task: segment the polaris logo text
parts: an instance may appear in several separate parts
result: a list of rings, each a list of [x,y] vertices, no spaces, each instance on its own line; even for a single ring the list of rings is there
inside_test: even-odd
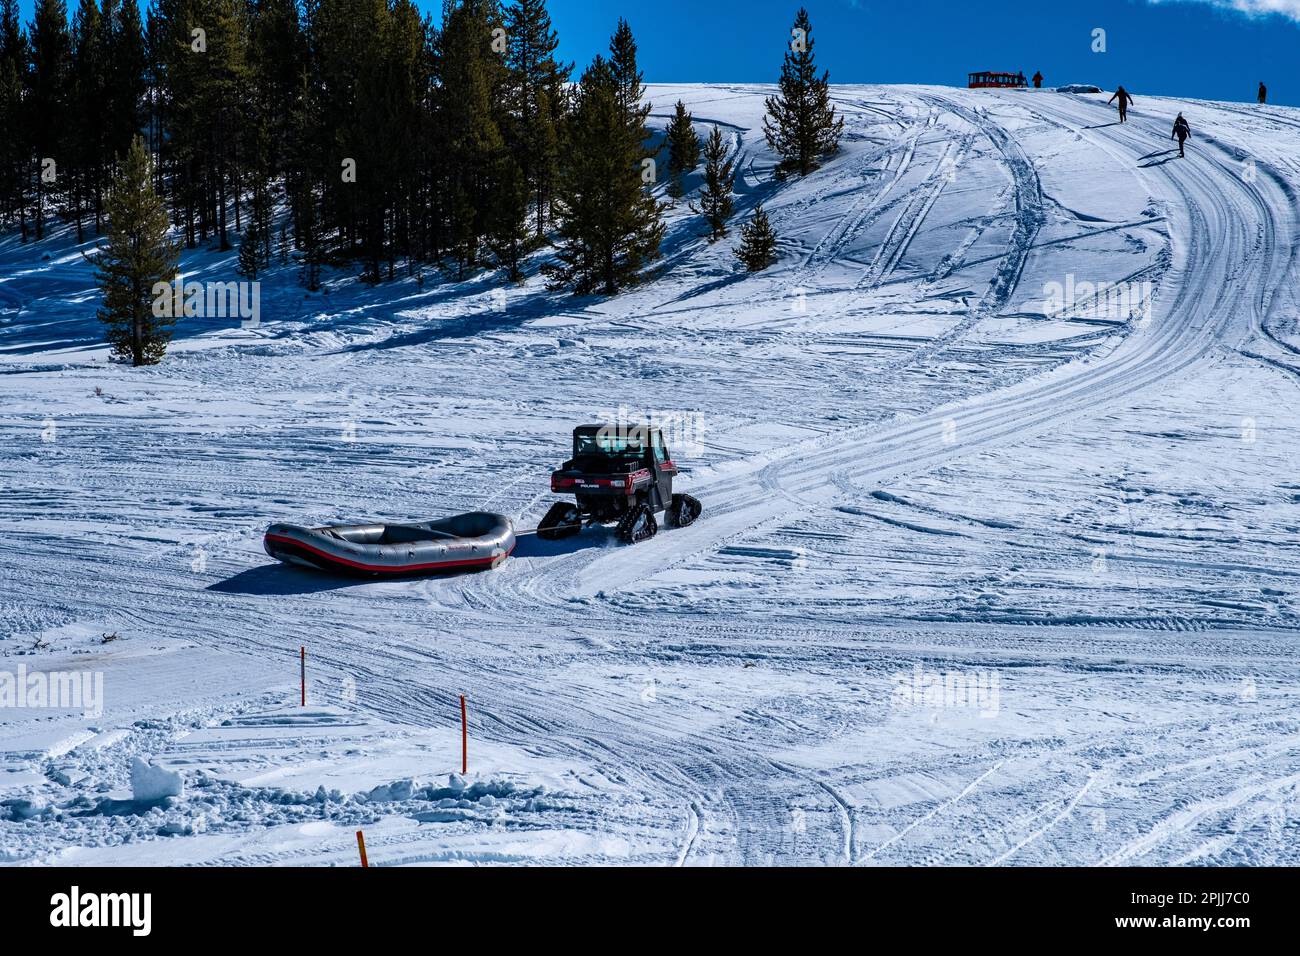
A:
[[[51,897],[50,926],[65,928],[90,927],[130,927],[136,937],[149,936],[151,931],[151,893],[82,893],[75,884],[67,894],[59,893]]]
[[[34,671],[29,673],[25,664],[19,664],[16,673],[0,671],[0,709],[45,708],[63,710],[81,710],[84,717],[95,719],[103,715],[103,672],[75,671]]]
[[[214,319],[239,318],[241,328],[257,328],[260,324],[260,281],[207,282],[185,281],[183,275],[178,275],[172,283],[160,282],[154,284],[150,292],[154,296],[152,311],[155,318],[197,318]]]

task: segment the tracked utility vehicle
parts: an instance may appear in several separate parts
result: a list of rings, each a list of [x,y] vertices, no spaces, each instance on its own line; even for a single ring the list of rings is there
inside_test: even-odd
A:
[[[690,495],[672,492],[672,482],[678,472],[659,428],[631,425],[584,425],[574,429],[572,458],[551,475],[551,491],[575,495],[575,502],[558,502],[551,507],[536,530],[539,538],[556,541],[579,533],[585,524],[617,522],[617,535],[625,544],[650,539],[658,530],[657,515],[662,513],[668,527],[683,527],[695,521],[703,510],[700,502]]]

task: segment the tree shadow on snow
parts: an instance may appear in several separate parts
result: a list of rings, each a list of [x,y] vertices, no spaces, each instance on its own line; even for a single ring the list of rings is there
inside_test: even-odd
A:
[[[424,345],[448,339],[465,338],[488,333],[500,333],[518,328],[535,319],[563,315],[579,316],[590,301],[598,301],[597,297],[576,297],[556,290],[541,289],[529,292],[510,302],[508,309],[480,311],[445,319],[431,320],[429,324],[411,331],[395,334],[380,340],[351,344],[338,349],[334,354],[372,352]]]

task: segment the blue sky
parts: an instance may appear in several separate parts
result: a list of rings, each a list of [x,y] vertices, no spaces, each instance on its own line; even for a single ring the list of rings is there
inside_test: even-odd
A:
[[[818,58],[837,82],[922,83],[964,85],[966,72],[984,69],[1042,71],[1049,85],[1080,81],[1110,88],[1122,82],[1140,99],[1143,93],[1234,100],[1252,100],[1258,81],[1266,81],[1272,102],[1300,105],[1300,0],[1090,0],[1086,2],[987,0],[808,0]],[[649,82],[757,82],[774,80],[798,0],[549,0],[566,58],[584,64],[604,48],[620,14],[633,25]],[[1092,53],[1092,30],[1106,29],[1107,53]],[[417,0],[425,9],[440,10],[442,0]],[[1256,10],[1282,10],[1283,14],[1249,15]],[[23,0],[23,9],[29,17],[33,0]]]
[[[1048,84],[1092,83],[1109,89],[1122,82],[1134,93],[1239,100],[1252,99],[1261,78],[1270,86],[1270,101],[1300,106],[1300,23],[1287,16],[1249,16],[1209,2],[1149,2],[1145,0],[1092,0],[1088,2],[981,0],[808,0],[816,54],[835,82],[925,83],[964,86],[967,73],[975,70],[1042,71]],[[667,82],[771,81],[775,78],[798,0],[658,0],[652,4],[626,0],[548,0],[566,58],[584,63],[604,48],[620,13],[628,19],[637,37],[646,79]],[[1300,19],[1300,0],[1236,0],[1246,10],[1261,6],[1286,9]],[[1106,29],[1107,53],[1092,53],[1092,30]]]

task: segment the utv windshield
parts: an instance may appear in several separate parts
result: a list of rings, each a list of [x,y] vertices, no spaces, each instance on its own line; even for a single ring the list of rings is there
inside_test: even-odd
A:
[[[574,457],[579,458],[592,456],[637,457],[643,453],[645,446],[645,434],[637,429],[631,429],[625,432],[613,428],[592,433],[580,433],[574,436]]]

